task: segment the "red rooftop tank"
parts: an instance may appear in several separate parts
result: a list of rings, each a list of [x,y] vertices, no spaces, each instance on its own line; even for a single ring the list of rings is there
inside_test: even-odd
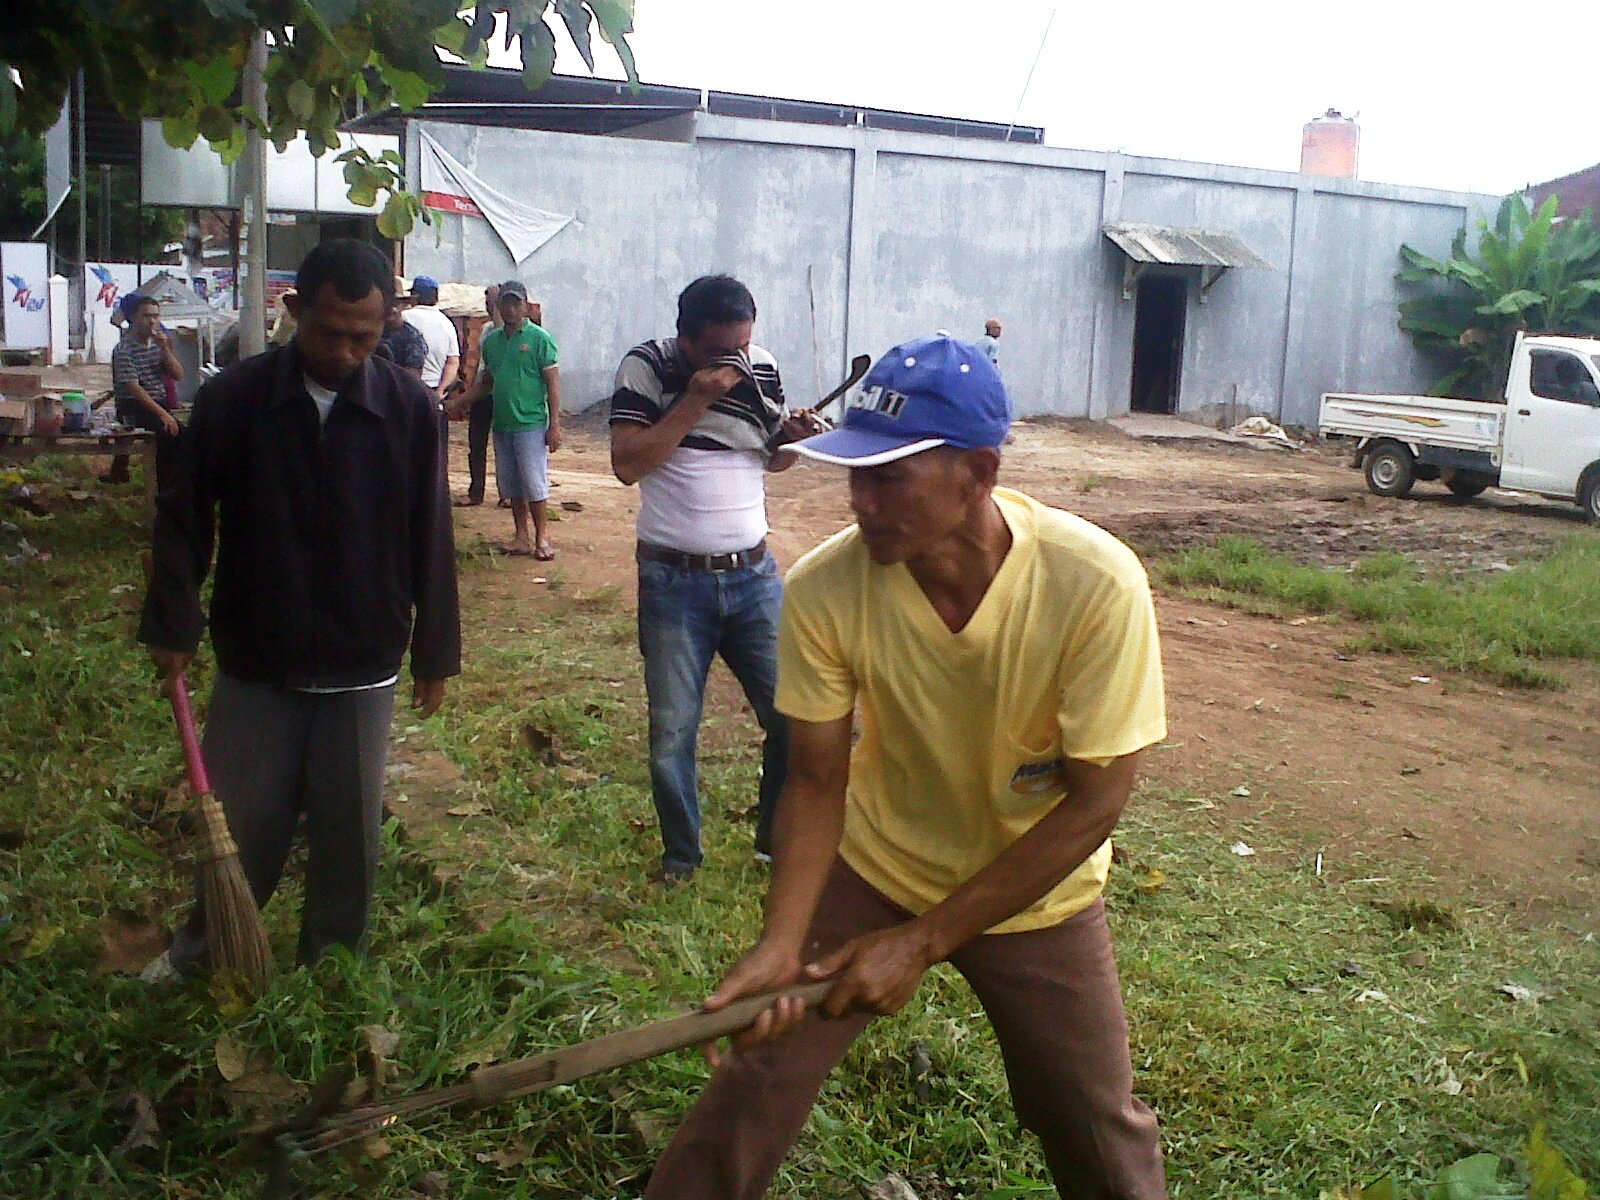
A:
[[[1358,172],[1360,128],[1354,119],[1342,115],[1338,110],[1330,108],[1325,114],[1304,124],[1300,172],[1307,174],[1344,178],[1355,178]]]

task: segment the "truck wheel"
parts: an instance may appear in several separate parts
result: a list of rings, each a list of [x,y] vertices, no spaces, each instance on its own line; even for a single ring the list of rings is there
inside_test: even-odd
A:
[[[1579,504],[1590,523],[1600,523],[1600,470],[1591,470],[1580,489]]]
[[[1415,480],[1414,460],[1408,450],[1396,443],[1384,443],[1368,450],[1365,462],[1365,478],[1370,491],[1377,495],[1387,497],[1403,497],[1409,494]]]
[[[1447,481],[1447,487],[1455,496],[1465,499],[1469,499],[1477,496],[1487,489],[1488,483],[1470,475],[1456,474]]]

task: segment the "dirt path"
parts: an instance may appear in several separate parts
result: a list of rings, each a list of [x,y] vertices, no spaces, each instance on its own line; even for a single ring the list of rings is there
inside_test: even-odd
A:
[[[1313,861],[1335,878],[1433,876],[1416,889],[1529,917],[1600,928],[1600,787],[1600,670],[1569,665],[1566,691],[1513,692],[1394,656],[1340,652],[1348,633],[1317,621],[1259,618],[1165,594],[1158,601],[1168,679],[1172,735],[1146,759],[1150,779],[1193,796],[1220,828]],[[1463,573],[1490,570],[1537,552],[1579,528],[1575,509],[1500,494],[1467,505],[1423,484],[1412,502],[1380,501],[1335,456],[1164,446],[1092,426],[1023,424],[1008,454],[1001,481],[1108,526],[1147,555],[1237,532],[1308,560],[1341,565],[1384,547]],[[582,593],[613,585],[632,604],[632,531],[638,496],[610,475],[603,432],[577,427],[554,459],[557,563],[517,562],[519,570],[469,576],[464,603],[470,619],[494,620],[503,607],[564,603],[539,582],[557,573]],[[772,479],[772,544],[783,565],[849,521],[841,475],[834,470],[805,464]],[[462,544],[508,536],[511,515],[491,506],[458,513]],[[713,687],[713,704],[735,709],[743,700],[720,668]],[[464,446],[455,446],[453,463],[464,470]]]

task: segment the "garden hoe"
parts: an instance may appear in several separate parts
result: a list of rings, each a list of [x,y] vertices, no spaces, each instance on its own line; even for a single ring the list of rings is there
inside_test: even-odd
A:
[[[475,1069],[462,1084],[424,1091],[389,1102],[363,1105],[338,1114],[334,1111],[354,1072],[346,1065],[332,1069],[317,1083],[306,1106],[273,1126],[245,1131],[242,1140],[247,1148],[268,1149],[272,1155],[260,1200],[284,1200],[292,1194],[294,1164],[354,1143],[360,1143],[401,1122],[423,1114],[455,1108],[482,1108],[745,1031],[781,995],[797,996],[808,1008],[816,1006],[834,985],[830,979],[739,1000],[716,1012],[698,1011],[511,1062]]]

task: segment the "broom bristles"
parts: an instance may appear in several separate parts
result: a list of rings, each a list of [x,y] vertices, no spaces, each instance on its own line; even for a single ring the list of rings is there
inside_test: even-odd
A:
[[[199,852],[200,876],[209,951],[213,968],[237,973],[253,997],[262,995],[270,985],[273,969],[271,951],[252,891],[246,878],[220,802],[213,795],[204,793],[199,798],[205,841]]]

